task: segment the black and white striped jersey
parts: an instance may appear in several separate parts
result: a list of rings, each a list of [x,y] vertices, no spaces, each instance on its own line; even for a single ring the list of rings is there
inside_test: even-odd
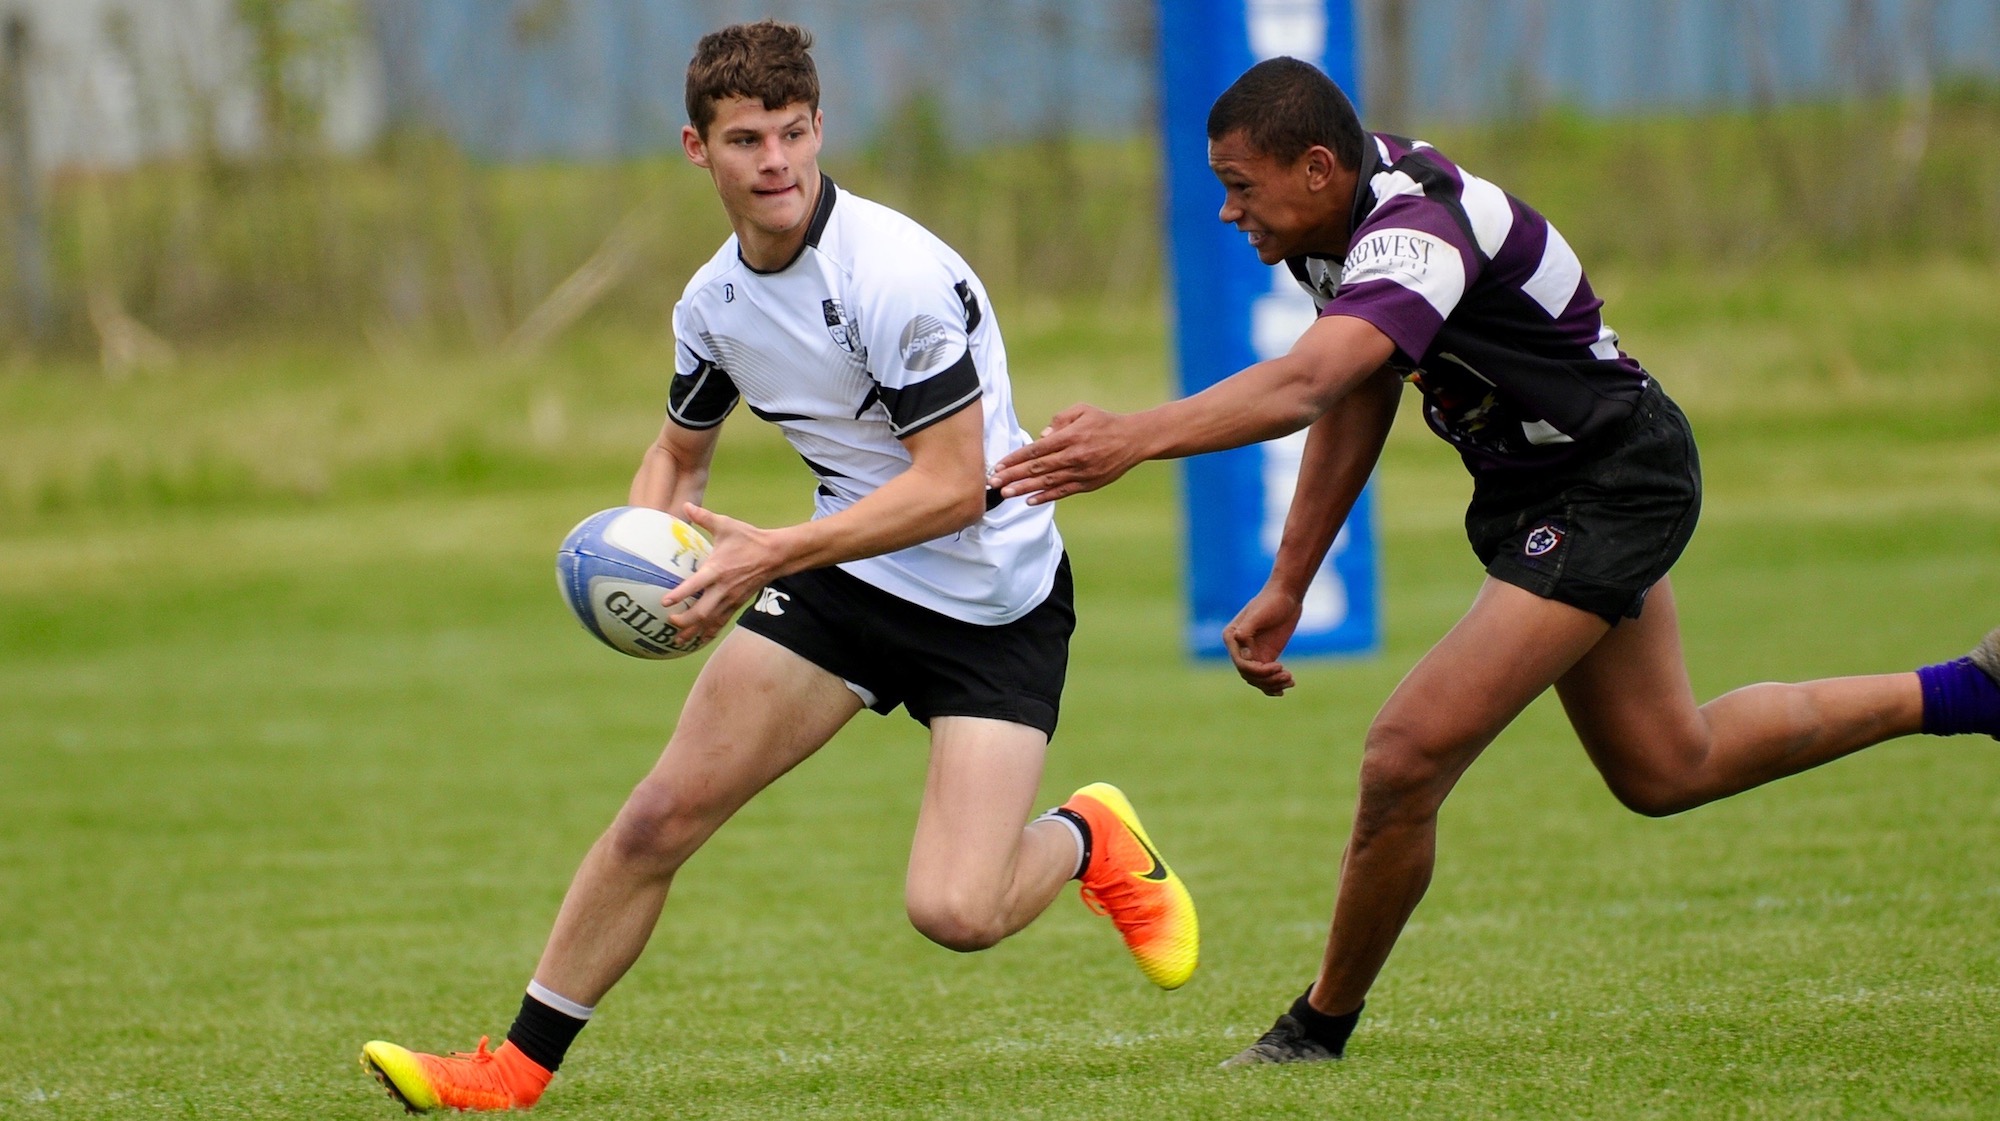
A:
[[[673,313],[677,365],[667,410],[673,422],[697,430],[719,425],[741,399],[756,416],[777,425],[817,478],[815,518],[840,512],[906,469],[912,460],[901,440],[970,406],[984,410],[984,455],[989,466],[1030,439],[1015,417],[1002,339],[982,284],[959,254],[914,221],[893,210],[841,190],[825,175],[801,253],[780,270],[760,273],[743,262],[734,236],[692,277]],[[991,494],[984,519],[956,535],[838,566],[873,586],[961,621],[993,625],[1013,621],[1041,602],[1051,589],[1063,548],[1050,507]]]

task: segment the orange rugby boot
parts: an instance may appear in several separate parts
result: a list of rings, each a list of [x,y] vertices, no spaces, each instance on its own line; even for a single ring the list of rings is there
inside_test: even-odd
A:
[[[1199,961],[1199,933],[1195,907],[1185,885],[1158,853],[1124,793],[1108,783],[1095,783],[1077,790],[1062,808],[1083,818],[1091,830],[1090,860],[1082,876],[1081,896],[1092,910],[1108,917],[1118,930],[1143,974],[1156,985],[1171,991],[1188,981]]]
[[[507,1040],[497,1051],[488,1051],[488,1037],[482,1037],[475,1052],[441,1056],[411,1051],[392,1043],[373,1040],[364,1046],[360,1060],[362,1067],[387,1089],[389,1095],[411,1114],[438,1110],[495,1111],[533,1107],[553,1076]]]

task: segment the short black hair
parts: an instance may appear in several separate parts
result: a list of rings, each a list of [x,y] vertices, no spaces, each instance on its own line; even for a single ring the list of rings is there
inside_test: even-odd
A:
[[[1327,147],[1345,169],[1359,170],[1363,132],[1352,102],[1333,80],[1313,65],[1294,58],[1281,56],[1262,61],[1251,67],[1217,98],[1207,119],[1207,135],[1211,142],[1241,130],[1253,149],[1288,164],[1314,145]]]

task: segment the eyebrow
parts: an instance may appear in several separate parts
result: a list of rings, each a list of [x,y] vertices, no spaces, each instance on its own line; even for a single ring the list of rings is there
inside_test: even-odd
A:
[[[743,136],[759,136],[763,130],[741,126],[732,126],[724,129],[722,135],[725,139]],[[809,124],[810,120],[809,115],[803,112],[777,126],[777,131],[787,131],[796,127],[803,127]]]

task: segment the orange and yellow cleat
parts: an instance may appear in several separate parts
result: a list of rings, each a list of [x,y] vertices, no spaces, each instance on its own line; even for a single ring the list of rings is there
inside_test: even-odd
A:
[[[1185,885],[1158,854],[1128,799],[1116,786],[1095,782],[1076,791],[1062,808],[1082,817],[1091,829],[1091,856],[1082,878],[1081,894],[1087,906],[1112,920],[1142,972],[1155,984],[1171,991],[1187,982],[1199,962],[1199,932],[1195,907]]]
[[[360,1063],[387,1091],[410,1114],[445,1109],[464,1111],[495,1111],[533,1107],[553,1075],[524,1054],[508,1040],[496,1051],[487,1050],[488,1037],[482,1037],[475,1052],[439,1056],[411,1051],[393,1043],[372,1040],[363,1047]]]

